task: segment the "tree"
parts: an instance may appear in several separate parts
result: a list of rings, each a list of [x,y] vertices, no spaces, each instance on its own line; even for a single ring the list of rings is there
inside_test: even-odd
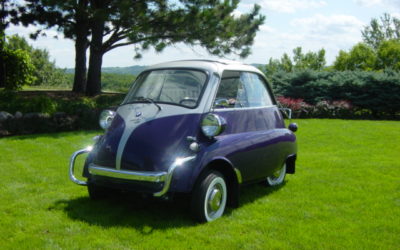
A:
[[[20,49],[14,50],[9,49],[5,47],[3,50],[3,58],[5,65],[5,70],[6,74],[4,76],[5,80],[4,85],[5,89],[11,90],[15,90],[20,88],[24,85],[28,85],[32,83],[35,78],[33,74],[34,70],[34,66],[31,62],[30,57],[28,52]]]
[[[284,53],[280,60],[275,60],[271,58],[266,66],[266,73],[270,75],[276,72],[280,71],[289,72],[309,70],[313,70],[320,71],[324,69],[326,64],[325,53],[324,49],[319,50],[318,52],[314,52],[310,51],[304,54],[301,47],[298,47],[293,50],[293,61],[287,53]]]
[[[380,70],[389,68],[395,70],[400,71],[400,40],[389,40],[387,41],[383,41],[378,48],[377,53],[377,58],[376,69]]]
[[[250,13],[236,17],[232,14],[239,4],[238,0],[223,1],[213,0],[183,0],[177,1],[155,0],[142,1],[128,0],[27,0],[29,4],[30,15],[26,15],[26,19],[30,21],[34,19],[45,28],[56,27],[67,37],[75,40],[76,48],[76,71],[78,67],[77,64],[83,65],[84,57],[87,46],[90,46],[90,54],[86,90],[87,95],[94,95],[102,91],[100,82],[102,59],[104,54],[115,48],[128,45],[135,45],[135,57],[140,57],[142,51],[151,48],[160,52],[167,46],[181,42],[190,45],[199,45],[207,49],[211,54],[220,55],[236,53],[243,57],[248,55],[256,33],[259,27],[263,23],[265,18],[259,14],[260,7],[256,5]]]
[[[284,53],[281,59],[281,69],[285,71],[286,72],[292,72],[293,70],[293,63],[290,57],[285,53]]]
[[[362,31],[362,35],[364,42],[376,50],[383,41],[390,40],[400,40],[400,19],[393,17],[392,18],[390,14],[386,13],[379,19],[374,18],[371,20],[369,25],[365,27]]]
[[[377,60],[375,51],[371,47],[364,43],[359,43],[352,47],[352,49],[348,52],[340,51],[334,63],[334,69],[339,71],[352,70],[357,70],[370,71],[375,69],[376,61]]]
[[[153,48],[160,53],[167,46],[181,42],[188,45],[198,45],[207,49],[209,53],[219,56],[232,53],[245,57],[250,53],[250,48],[260,25],[264,22],[264,17],[259,14],[260,7],[256,4],[251,13],[235,17],[233,13],[238,4],[239,0],[226,1],[192,0],[170,1],[135,1],[129,0],[111,1],[91,0],[90,4],[92,9],[93,19],[91,27],[92,37],[90,44],[90,53],[87,88],[87,95],[94,95],[100,92],[101,88],[100,82],[102,58],[104,54],[115,48],[132,44],[135,45],[135,57],[140,58],[142,50]],[[109,33],[109,38],[103,42],[104,35]]]
[[[307,69],[318,70],[318,71],[323,69],[326,65],[325,54],[326,53],[324,49],[319,50],[318,52],[314,52],[310,51],[305,54],[302,51],[302,47],[298,47],[293,50],[294,57],[293,55],[294,67],[297,70],[303,70]]]
[[[17,14],[16,5],[13,1],[7,0],[2,0],[0,3],[0,88],[5,87],[6,81],[5,83],[6,79],[5,74],[6,76],[5,60],[8,55],[7,52],[4,47],[5,45],[5,30],[11,22],[12,23],[16,24],[19,20],[16,18]]]
[[[31,85],[43,85],[47,86],[54,85],[61,85],[66,79],[63,71],[57,68],[54,62],[50,61],[50,57],[48,51],[44,49],[40,49],[34,48],[30,45],[28,43],[23,37],[19,37],[18,35],[7,37],[7,42],[6,47],[12,50],[17,50],[19,49],[27,52],[29,56],[34,68],[34,72],[33,74],[35,78]]]
[[[35,39],[39,34],[45,34],[44,30],[52,28],[57,28],[58,31],[63,33],[64,37],[75,41],[75,70],[73,88],[73,92],[80,93],[84,93],[86,89],[86,77],[87,69],[86,52],[89,46],[88,36],[90,35],[89,24],[90,19],[89,4],[89,0],[25,0],[27,6],[20,8],[25,10],[21,16],[20,19],[23,25],[27,25],[31,23],[37,24],[38,30],[30,37]]]

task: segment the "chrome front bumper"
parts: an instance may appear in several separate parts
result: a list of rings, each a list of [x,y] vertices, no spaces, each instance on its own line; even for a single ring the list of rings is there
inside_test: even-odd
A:
[[[153,194],[154,196],[158,197],[162,196],[168,192],[172,179],[173,174],[176,168],[182,166],[187,162],[195,159],[195,155],[183,158],[177,158],[173,164],[169,167],[168,172],[162,171],[158,172],[142,171],[131,171],[116,169],[107,168],[93,164],[94,163],[89,164],[88,170],[91,175],[112,178],[124,180],[139,181],[157,183],[164,183],[162,190]],[[71,157],[70,164],[70,179],[75,183],[79,185],[87,185],[87,182],[79,180],[74,176],[74,167],[77,156],[86,153],[90,152],[91,148],[87,148],[75,152]]]

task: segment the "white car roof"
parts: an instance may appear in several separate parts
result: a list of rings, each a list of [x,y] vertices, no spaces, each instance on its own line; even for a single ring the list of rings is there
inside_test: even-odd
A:
[[[190,68],[201,69],[217,73],[221,76],[223,71],[226,70],[245,71],[258,73],[263,74],[260,70],[253,66],[236,61],[224,60],[213,60],[197,59],[192,60],[183,60],[167,62],[153,65],[145,69],[150,70],[164,68]]]

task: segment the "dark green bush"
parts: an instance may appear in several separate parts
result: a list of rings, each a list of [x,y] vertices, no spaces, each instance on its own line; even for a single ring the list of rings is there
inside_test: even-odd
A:
[[[399,119],[400,107],[400,73],[395,71],[373,72],[354,71],[334,72],[300,71],[291,73],[279,72],[271,76],[270,80],[275,91],[278,95],[295,99],[302,99],[307,103],[314,105],[321,101],[331,101],[344,100],[348,101],[354,106],[355,110],[363,110],[362,113],[370,113],[374,119]]]

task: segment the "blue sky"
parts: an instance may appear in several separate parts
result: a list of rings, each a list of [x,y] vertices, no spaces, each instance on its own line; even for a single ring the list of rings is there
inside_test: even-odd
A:
[[[294,48],[300,46],[306,51],[316,51],[323,48],[327,51],[327,62],[331,64],[340,50],[347,50],[362,39],[360,30],[374,17],[379,17],[385,12],[400,18],[400,0],[287,0],[264,0],[260,1],[246,0],[241,2],[236,14],[245,13],[249,11],[256,2],[262,7],[262,12],[266,17],[266,21],[257,34],[252,50],[252,55],[245,59],[239,59],[233,56],[226,56],[227,59],[239,60],[248,63],[267,63],[270,58],[280,58],[284,52],[290,55]],[[200,58],[216,58],[211,56],[203,49],[196,47],[188,47],[182,44],[167,48],[161,54],[150,50],[144,53],[142,58],[138,60],[133,59],[133,46],[127,46],[110,51],[103,57],[103,67],[111,66],[120,67],[135,65],[149,65],[161,62],[174,60]],[[51,37],[58,34],[54,31],[50,31],[48,37],[42,37],[35,41],[29,41],[33,46],[48,50],[52,58],[59,67],[74,67],[74,43],[70,40],[61,38],[55,39]],[[27,28],[11,26],[5,31],[8,35],[17,34],[27,37],[36,28],[32,27]]]

